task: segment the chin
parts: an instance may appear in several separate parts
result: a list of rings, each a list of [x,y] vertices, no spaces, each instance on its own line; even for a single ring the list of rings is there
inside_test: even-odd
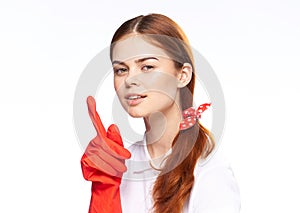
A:
[[[133,112],[129,110],[129,111],[126,112],[132,117],[134,118],[138,118],[145,117],[139,113],[135,112]]]
[[[137,112],[136,110],[128,109],[127,108],[127,112],[131,117],[136,118],[142,118],[146,116],[147,116],[147,115],[141,112]]]
[[[143,118],[145,116],[136,115],[128,114],[133,118]]]

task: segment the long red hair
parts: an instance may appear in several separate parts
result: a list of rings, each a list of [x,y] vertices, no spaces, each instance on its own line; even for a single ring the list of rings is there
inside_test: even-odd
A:
[[[207,157],[214,148],[214,141],[209,131],[198,122],[197,124],[187,130],[179,131],[172,143],[172,153],[168,156],[162,169],[153,186],[153,202],[154,200],[153,211],[156,213],[180,213],[191,192],[194,182],[194,177],[193,172],[198,159]],[[173,60],[176,66],[179,70],[183,65],[183,63],[190,63],[194,69],[194,62],[192,53],[188,39],[179,25],[169,18],[160,14],[148,14],[150,15],[136,17],[125,22],[118,28],[113,37],[111,43],[111,49],[110,53],[112,57],[114,43],[121,39],[126,35],[133,33],[144,35],[150,35],[149,42],[163,49]],[[183,110],[192,106],[195,82],[195,75],[193,71],[191,80],[188,85],[180,90],[180,103]]]

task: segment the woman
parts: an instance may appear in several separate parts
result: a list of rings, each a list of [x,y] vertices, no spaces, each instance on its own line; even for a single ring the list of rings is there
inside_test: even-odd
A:
[[[111,125],[106,132],[96,111],[96,103],[92,97],[88,97],[87,101],[90,116],[97,131],[97,135],[89,144],[81,160],[82,168],[85,179],[92,181],[92,195],[89,212],[122,212],[126,213],[139,212],[169,213],[214,212],[239,212],[240,204],[238,188],[230,168],[222,160],[216,152],[205,165],[199,162],[205,159],[214,151],[214,141],[209,131],[202,126],[198,120],[209,104],[200,106],[197,110],[193,110],[193,97],[195,81],[194,61],[187,37],[178,25],[168,17],[158,14],[151,14],[136,17],[123,23],[115,33],[111,43],[110,56],[114,72],[114,86],[120,102],[131,117],[143,117],[146,129],[145,136],[142,141],[133,144],[127,149],[123,148],[122,138],[116,125]]]

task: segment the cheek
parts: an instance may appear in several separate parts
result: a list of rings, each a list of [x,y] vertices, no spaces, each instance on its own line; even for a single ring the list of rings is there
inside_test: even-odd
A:
[[[125,90],[124,87],[124,82],[119,79],[114,78],[114,86],[115,92],[121,102],[122,102],[122,97],[124,97]]]
[[[146,89],[150,91],[154,91],[168,96],[173,99],[175,97],[177,90],[177,79],[175,76],[162,72],[151,72],[153,73],[149,73],[145,74],[143,81],[143,83]]]
[[[114,78],[114,88],[117,93],[119,93],[121,88],[123,84],[123,81],[119,78]]]

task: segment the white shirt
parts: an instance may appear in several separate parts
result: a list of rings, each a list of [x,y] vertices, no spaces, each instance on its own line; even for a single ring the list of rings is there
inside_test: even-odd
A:
[[[225,162],[218,152],[216,152],[206,161],[198,161],[194,171],[195,181],[190,196],[183,209],[183,213],[238,213],[240,210],[240,198],[239,189],[230,166]],[[126,162],[128,170],[123,176],[120,188],[121,201],[123,213],[150,213],[152,208],[152,188],[159,171],[153,169],[150,164],[151,158],[148,152],[145,139],[132,145],[128,148],[132,155],[131,159]]]

